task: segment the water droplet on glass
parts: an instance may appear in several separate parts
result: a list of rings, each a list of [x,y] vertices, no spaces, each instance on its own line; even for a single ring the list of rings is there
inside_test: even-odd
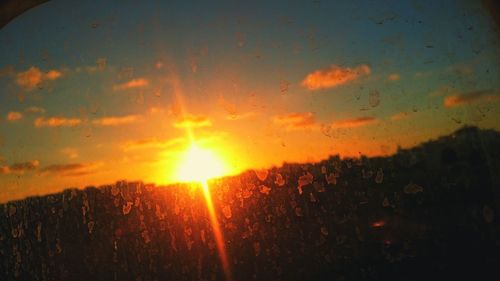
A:
[[[369,94],[369,105],[372,107],[377,107],[380,103],[380,95],[378,91],[376,90],[371,90]]]
[[[125,202],[127,203],[122,206],[122,211],[124,215],[126,215],[130,213],[133,203],[131,202]]]
[[[263,169],[259,170],[255,170],[255,173],[257,177],[260,181],[265,181],[268,175],[268,173],[269,173],[267,169]]]
[[[415,194],[421,192],[423,192],[423,187],[422,187],[418,185],[413,183],[410,183],[404,187],[404,193],[409,194]]]
[[[379,168],[376,174],[375,181],[377,184],[381,184],[383,182],[383,178],[384,176],[382,168]]]
[[[277,173],[279,174],[276,174],[275,184],[280,187],[284,186],[285,182],[285,181],[281,174]]]
[[[222,212],[224,216],[228,219],[230,219],[232,217],[232,213],[230,205],[226,205],[222,208]]]

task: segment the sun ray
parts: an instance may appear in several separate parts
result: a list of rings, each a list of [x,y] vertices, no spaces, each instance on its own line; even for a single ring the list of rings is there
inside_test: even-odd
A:
[[[216,244],[219,257],[226,280],[232,280],[232,276],[228,259],[227,252],[225,248],[225,241],[216,213],[212,199],[208,183],[209,179],[225,175],[226,170],[223,164],[212,151],[200,147],[193,141],[190,148],[186,151],[182,160],[179,164],[177,174],[178,180],[184,182],[199,183],[202,188],[203,194]]]
[[[217,248],[219,255],[220,261],[222,265],[226,280],[231,281],[232,279],[232,274],[225,247],[225,240],[215,212],[211,195],[207,181],[203,181],[201,182],[203,193],[209,214],[210,218],[210,222],[212,227]]]

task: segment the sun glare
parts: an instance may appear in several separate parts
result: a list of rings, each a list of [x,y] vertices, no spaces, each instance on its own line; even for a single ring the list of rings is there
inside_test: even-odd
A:
[[[227,170],[221,160],[213,151],[203,148],[202,148],[195,144],[194,143],[184,155],[178,169],[177,176],[179,181],[186,182],[204,182],[211,178],[220,177],[226,174]]]
[[[193,145],[187,150],[181,163],[180,163],[177,176],[179,181],[188,182],[196,182],[202,185],[201,186],[209,214],[210,220],[212,227],[223,270],[227,280],[232,281],[232,276],[227,255],[225,248],[224,236],[221,230],[211,196],[208,184],[209,179],[225,175],[227,171],[222,162],[213,151],[202,148],[195,144],[191,144]]]

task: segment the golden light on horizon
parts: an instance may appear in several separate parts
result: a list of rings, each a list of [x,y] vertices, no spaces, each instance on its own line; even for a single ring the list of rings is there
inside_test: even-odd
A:
[[[183,156],[178,167],[177,174],[177,179],[182,182],[198,182],[203,183],[210,179],[223,176],[228,174],[228,169],[225,164],[218,155],[215,154],[213,150],[201,147],[195,143],[193,143]]]

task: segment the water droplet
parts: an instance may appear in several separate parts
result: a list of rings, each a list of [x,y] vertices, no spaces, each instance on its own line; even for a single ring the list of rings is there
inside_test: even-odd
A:
[[[298,207],[297,208],[296,206],[295,211],[296,216],[301,217],[303,216],[302,208]]]
[[[387,197],[385,197],[382,203],[382,206],[385,207],[389,207],[390,205],[390,203]]]
[[[111,188],[111,193],[113,196],[117,196],[120,192],[120,189],[115,185],[114,184]]]
[[[128,202],[122,206],[122,211],[124,215],[126,215],[130,213],[133,203],[132,202]]]
[[[332,173],[330,173],[327,177],[326,175],[326,180],[328,184],[330,184],[335,185],[337,182],[337,178],[336,174]]]
[[[382,168],[379,168],[376,174],[375,181],[377,184],[381,184],[383,182],[383,178],[384,176]]]
[[[369,94],[369,105],[372,107],[377,107],[380,103],[380,95],[378,91],[376,90],[371,90]]]
[[[230,219],[232,217],[232,213],[230,205],[226,205],[222,208],[222,212],[224,216],[228,219]]]
[[[310,196],[310,201],[313,202],[317,202],[317,200],[313,193],[311,191]]]
[[[17,208],[16,207],[15,205],[9,205],[9,217],[11,217],[15,215],[16,213]]]
[[[267,177],[269,172],[268,171],[267,169],[264,169],[260,170],[255,170],[255,173],[257,177],[260,181],[265,181]]]
[[[254,242],[253,245],[255,256],[259,256],[261,252],[261,247],[259,242]]]
[[[297,188],[300,188],[304,186],[308,185],[312,183],[314,178],[312,174],[308,172],[306,174],[299,177],[298,182],[299,187]]]
[[[92,234],[95,224],[95,222],[93,221],[89,221],[87,224],[87,226],[89,234]]]
[[[272,189],[264,185],[261,185],[259,188],[261,193],[268,195],[269,195],[269,194],[271,190]]]
[[[485,222],[490,223],[492,223],[494,220],[494,212],[492,208],[491,208],[487,205],[485,205],[482,211]]]
[[[285,181],[281,174],[277,173],[279,174],[276,174],[275,184],[280,187],[284,186],[285,182]]]
[[[329,233],[327,228],[324,226],[322,226],[320,230],[321,230],[321,232],[324,236],[328,236]]]
[[[422,187],[418,185],[413,183],[410,183],[404,187],[404,193],[409,194],[415,194],[421,192],[423,192],[423,187]]]

